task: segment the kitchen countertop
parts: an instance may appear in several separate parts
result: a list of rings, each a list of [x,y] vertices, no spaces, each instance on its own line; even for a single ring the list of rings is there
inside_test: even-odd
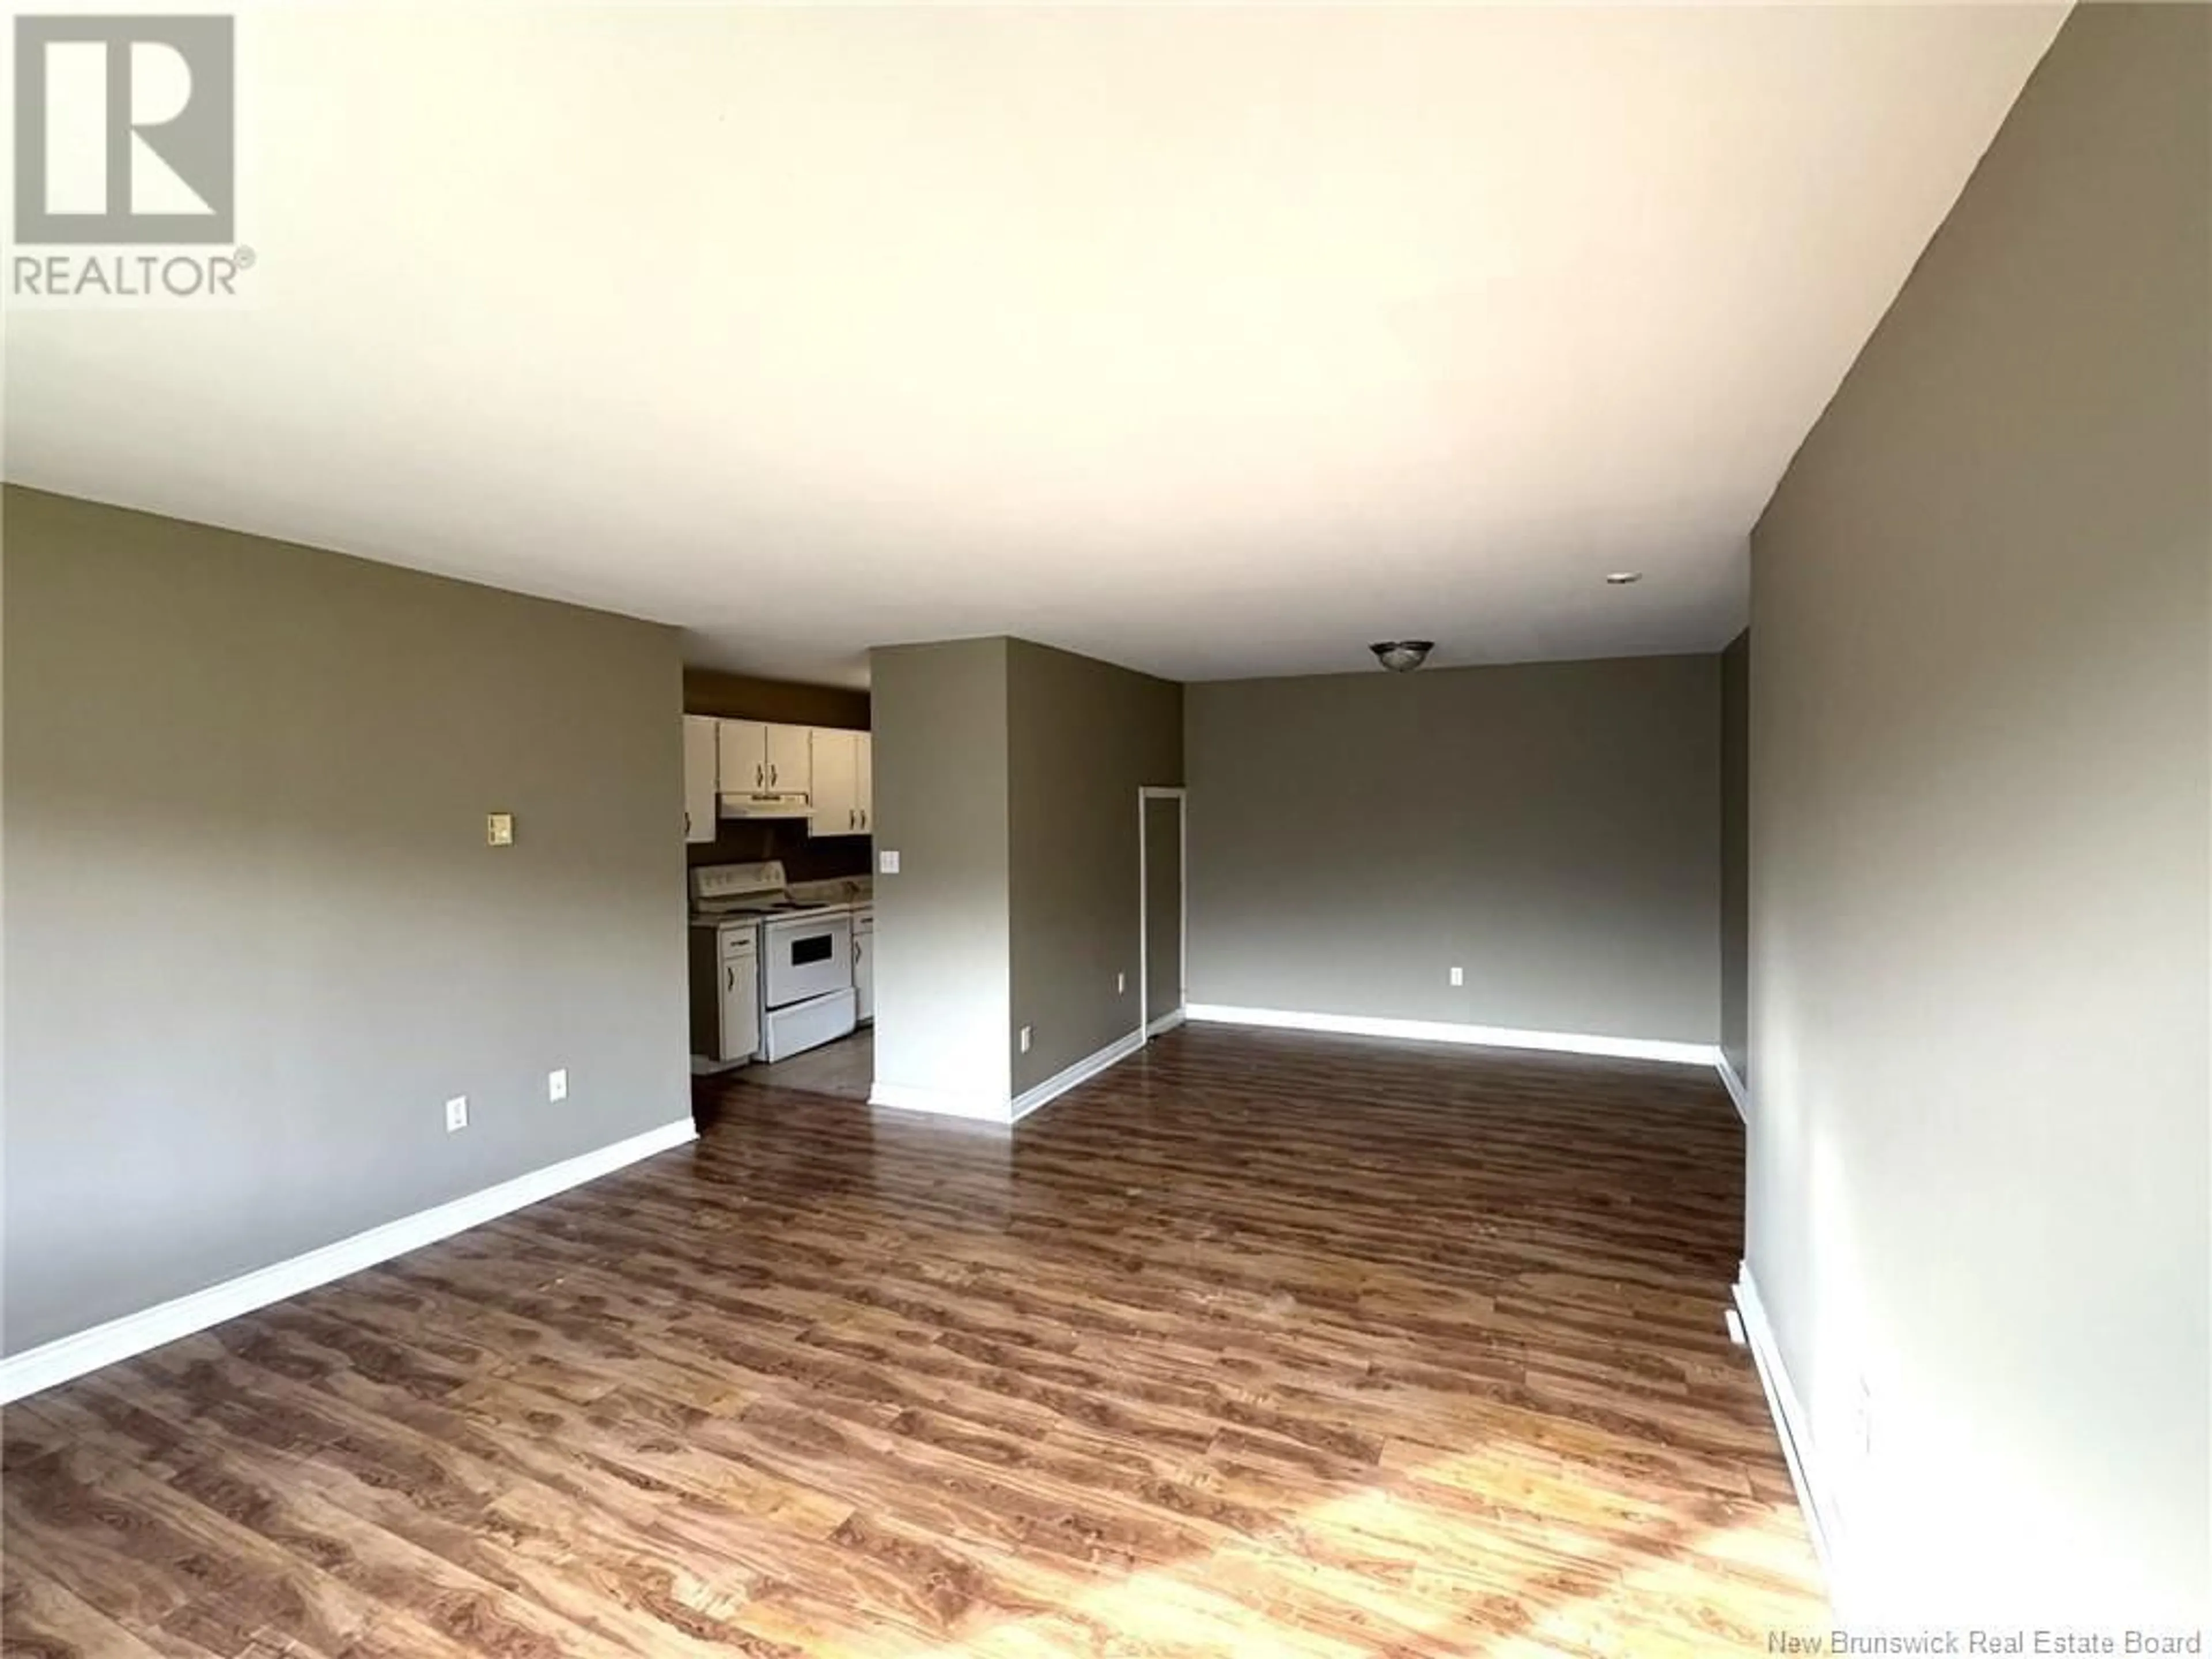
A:
[[[859,877],[791,884],[785,890],[788,908],[763,907],[759,908],[704,913],[692,910],[686,918],[690,926],[697,927],[751,927],[763,921],[798,915],[828,914],[872,908],[872,882],[871,878]]]
[[[812,902],[826,906],[865,906],[872,902],[872,878],[863,876],[790,884],[787,890],[793,899],[802,903]]]

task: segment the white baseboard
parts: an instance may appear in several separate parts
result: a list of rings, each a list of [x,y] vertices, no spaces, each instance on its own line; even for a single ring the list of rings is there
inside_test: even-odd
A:
[[[1158,1036],[1179,1026],[1184,1023],[1186,1017],[1186,1009],[1179,1007],[1149,1023],[1146,1028],[1146,1036]]]
[[[1723,1083],[1733,1101],[1741,1120],[1748,1127],[1750,1115],[1747,1085],[1735,1070],[1727,1057],[1724,1051],[1717,1055],[1714,1064]]]
[[[1010,1119],[1017,1121],[1141,1048],[1146,1040],[1146,1031],[1135,1030],[1068,1066],[1016,1097],[1012,1103]]]
[[[1146,1033],[1133,1031],[1078,1061],[1008,1102],[988,1096],[877,1081],[868,1096],[871,1107],[903,1110],[1009,1126],[1062,1094],[1142,1048]]]
[[[690,1141],[697,1133],[689,1117],[673,1122],[143,1310],[0,1359],[0,1402],[12,1401],[367,1268]]]
[[[1747,1261],[1741,1265],[1734,1297],[1744,1335],[1759,1376],[1800,1506],[1833,1599],[1837,1589],[1833,1548],[1838,1534],[1832,1497],[1823,1482],[1814,1454],[1809,1420],[1786,1370]]]
[[[878,1081],[872,1085],[867,1103],[872,1108],[902,1110],[1004,1125],[1012,1121],[1008,1102],[993,1097]]]
[[[1185,1012],[1193,1021],[1644,1060],[1711,1067],[1719,1057],[1716,1045],[1668,1041],[1522,1030],[1425,1020],[1294,1012],[1207,1004],[1190,1004]]]

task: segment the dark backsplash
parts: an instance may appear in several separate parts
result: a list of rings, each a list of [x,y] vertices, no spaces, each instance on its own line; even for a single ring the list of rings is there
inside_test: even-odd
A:
[[[719,821],[717,839],[713,843],[686,843],[687,866],[780,860],[785,864],[787,879],[797,882],[869,874],[871,840],[866,836],[809,837],[804,819],[738,819]]]

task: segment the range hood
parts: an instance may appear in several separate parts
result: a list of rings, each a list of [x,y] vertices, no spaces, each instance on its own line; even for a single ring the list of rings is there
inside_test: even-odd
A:
[[[719,797],[719,817],[725,819],[774,818],[805,818],[810,815],[811,803],[808,794],[793,792],[757,791],[753,792],[723,792]]]

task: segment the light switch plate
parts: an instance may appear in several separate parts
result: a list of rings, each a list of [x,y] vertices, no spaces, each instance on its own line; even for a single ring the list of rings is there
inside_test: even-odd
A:
[[[1030,1050],[1032,1041],[1032,1028],[1027,1024],[1019,1029],[1018,1040],[1020,1052],[1026,1053]]]
[[[511,812],[493,812],[486,816],[486,841],[488,845],[495,848],[511,846],[514,842],[514,819]]]
[[[564,1067],[550,1071],[548,1075],[548,1097],[550,1101],[556,1102],[565,1100],[568,1091],[568,1073]]]
[[[468,1121],[468,1103],[465,1095],[449,1098],[446,1103],[446,1124],[448,1133],[465,1128]]]
[[[1454,966],[1449,969],[1449,984],[1454,987],[1461,987],[1464,984],[1463,969],[1459,966]]]
[[[879,874],[894,875],[900,872],[900,854],[897,850],[881,850],[878,855]]]

